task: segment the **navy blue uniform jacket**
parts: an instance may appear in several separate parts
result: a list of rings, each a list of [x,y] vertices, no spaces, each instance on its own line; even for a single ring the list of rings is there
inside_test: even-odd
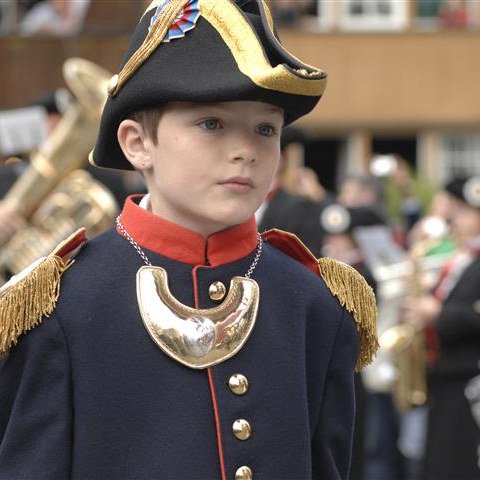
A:
[[[256,325],[246,344],[233,358],[206,370],[191,370],[168,357],[154,344],[143,325],[136,299],[136,272],[143,264],[141,257],[124,237],[113,229],[88,242],[62,277],[60,298],[53,314],[30,332],[22,336],[12,349],[0,373],[0,479],[113,479],[234,479],[236,470],[245,464],[252,470],[254,480],[344,479],[348,476],[354,415],[353,376],[359,341],[353,317],[341,307],[319,276],[266,242],[253,276],[260,286],[260,302]],[[166,268],[172,293],[184,304],[205,308],[216,306],[207,293],[211,282],[221,281],[228,287],[231,277],[245,274],[255,254],[256,232],[254,220],[204,240],[141,209],[128,199],[121,219],[129,232],[142,246],[152,263]],[[231,374],[242,373],[251,384],[245,396],[234,395],[227,384]],[[249,440],[238,440],[232,433],[232,423],[239,418],[249,420],[253,432]]]

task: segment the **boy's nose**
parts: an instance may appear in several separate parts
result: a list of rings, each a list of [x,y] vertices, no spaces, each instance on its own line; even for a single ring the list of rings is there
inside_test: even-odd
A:
[[[253,163],[257,160],[257,150],[255,145],[252,139],[247,136],[243,136],[237,139],[234,147],[231,152],[231,159],[236,162]]]
[[[254,155],[249,152],[245,151],[246,152],[239,152],[233,156],[233,161],[236,162],[253,163],[257,160],[256,159],[255,155]]]

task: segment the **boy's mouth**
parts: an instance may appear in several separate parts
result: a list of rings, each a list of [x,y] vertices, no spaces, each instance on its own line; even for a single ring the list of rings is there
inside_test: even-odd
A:
[[[253,181],[249,177],[245,177],[235,176],[220,182],[220,184],[228,189],[233,192],[238,193],[245,193],[251,191],[254,187]]]

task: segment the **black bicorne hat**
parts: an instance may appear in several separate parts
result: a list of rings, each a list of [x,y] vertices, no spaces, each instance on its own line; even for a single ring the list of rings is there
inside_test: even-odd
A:
[[[469,177],[467,176],[461,176],[453,179],[446,184],[445,190],[458,199],[471,206],[480,209],[480,177],[476,176]]]
[[[63,115],[73,100],[73,98],[69,91],[63,88],[59,88],[53,91],[49,91],[37,97],[31,102],[30,106],[40,106],[44,108],[48,114],[59,114]]]
[[[215,102],[242,100],[261,101],[281,107],[285,113],[285,125],[312,111],[322,95],[326,84],[326,73],[302,62],[285,50],[275,36],[271,15],[263,0],[154,0],[144,14],[134,33],[118,74],[113,76],[109,85],[109,96],[103,111],[97,142],[90,156],[90,162],[103,168],[134,169],[124,156],[117,139],[117,130],[121,121],[132,112],[156,107],[170,101]]]

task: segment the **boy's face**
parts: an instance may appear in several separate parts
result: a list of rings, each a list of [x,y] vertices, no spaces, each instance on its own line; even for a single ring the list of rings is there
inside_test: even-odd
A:
[[[280,136],[283,123],[283,110],[267,103],[245,101],[207,104],[187,103],[170,103],[165,106],[158,127],[158,145],[146,136],[144,140],[146,162],[144,167],[140,167],[144,174],[151,197],[153,212],[168,220],[198,232],[206,236],[210,234],[244,222],[251,217],[265,198],[277,168],[280,156]]]

